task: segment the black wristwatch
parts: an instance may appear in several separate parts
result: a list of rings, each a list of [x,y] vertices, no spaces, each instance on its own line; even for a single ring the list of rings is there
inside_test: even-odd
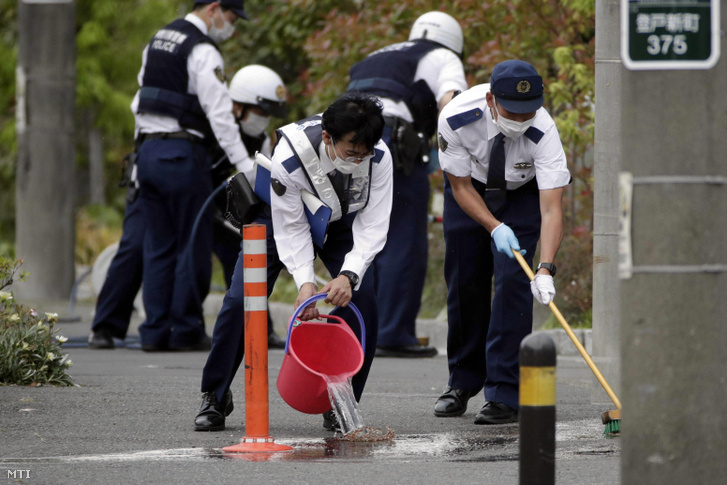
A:
[[[344,275],[342,276],[346,276],[349,280],[351,287],[352,291],[354,289],[359,282],[359,278],[357,274],[351,271],[347,270],[344,270],[339,273],[339,276]]]
[[[547,269],[550,273],[551,276],[554,277],[556,273],[556,267],[553,263],[542,262],[538,264],[536,272],[537,271],[538,271],[542,268],[543,268]]]

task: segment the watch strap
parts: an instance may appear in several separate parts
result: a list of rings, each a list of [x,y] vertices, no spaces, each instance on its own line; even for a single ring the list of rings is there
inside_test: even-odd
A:
[[[552,277],[554,277],[556,273],[556,267],[553,263],[542,262],[538,264],[537,269],[538,270],[542,268],[543,268],[547,269],[550,273]]]
[[[351,271],[347,270],[344,270],[339,273],[339,276],[346,276],[349,280],[352,289],[355,288],[359,281],[359,278],[357,274]]]

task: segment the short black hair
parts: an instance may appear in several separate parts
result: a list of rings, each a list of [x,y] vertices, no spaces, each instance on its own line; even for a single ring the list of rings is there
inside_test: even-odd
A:
[[[384,126],[384,119],[382,113],[382,104],[376,97],[359,91],[351,91],[343,94],[330,105],[324,112],[322,116],[322,126],[332,138],[335,143],[348,133],[355,132],[354,136],[350,141],[355,144],[363,143],[369,150],[373,150],[374,146],[382,137]]]

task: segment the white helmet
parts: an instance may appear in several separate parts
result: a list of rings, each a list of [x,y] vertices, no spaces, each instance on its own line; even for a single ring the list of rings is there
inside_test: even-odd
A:
[[[230,83],[229,92],[233,101],[244,104],[257,105],[272,116],[283,118],[287,116],[286,95],[286,88],[280,76],[272,70],[262,65],[248,65],[237,71]]]
[[[460,25],[453,17],[443,12],[437,11],[431,11],[420,16],[413,24],[409,38],[409,40],[422,39],[430,40],[439,43],[460,55],[463,53],[463,33]]]

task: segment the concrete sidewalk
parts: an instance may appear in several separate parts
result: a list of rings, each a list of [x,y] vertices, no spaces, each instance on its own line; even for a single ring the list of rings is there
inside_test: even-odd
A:
[[[472,399],[468,412],[460,418],[435,418],[431,410],[447,380],[446,356],[425,359],[376,358],[360,407],[366,424],[378,428],[392,427],[397,436],[392,442],[358,443],[341,440],[322,428],[322,417],[293,411],[279,396],[275,384],[284,353],[278,349],[269,351],[270,387],[270,432],[277,442],[295,447],[292,452],[269,454],[225,454],[220,448],[238,443],[246,431],[242,367],[232,387],[236,408],[228,420],[228,430],[216,433],[193,432],[193,420],[200,403],[199,385],[207,353],[147,353],[123,348],[103,352],[78,346],[67,349],[74,364],[69,371],[79,387],[67,388],[0,387],[0,469],[0,477],[13,472],[26,483],[76,484],[81,483],[286,483],[344,484],[383,483],[457,483],[518,484],[518,425],[474,426],[474,416],[485,400],[482,395]],[[591,403],[595,379],[579,357],[558,356],[557,372],[556,474],[558,484],[618,484],[620,472],[620,439],[603,438],[600,413],[613,407],[603,393],[603,402]],[[82,303],[76,306],[78,321],[60,323],[61,334],[78,342],[89,333],[93,303]],[[38,306],[38,310],[64,312],[57,301],[54,308]]]

